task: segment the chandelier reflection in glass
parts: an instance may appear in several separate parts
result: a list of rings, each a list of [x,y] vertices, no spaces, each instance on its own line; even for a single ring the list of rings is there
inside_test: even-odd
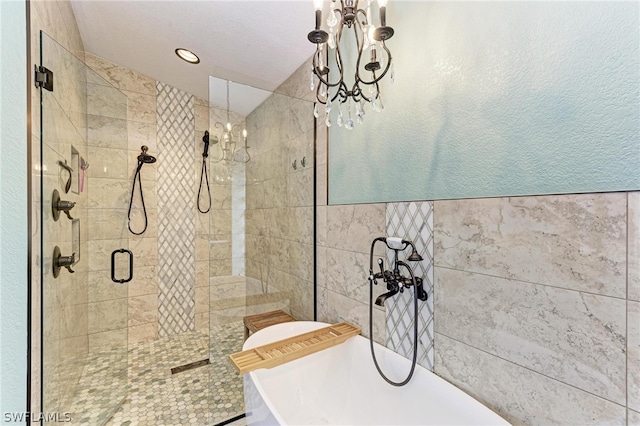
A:
[[[320,105],[324,105],[325,115],[325,123],[329,128],[332,123],[331,114],[332,110],[338,109],[336,124],[349,130],[354,128],[356,122],[362,124],[365,114],[365,104],[370,103],[374,111],[381,112],[384,108],[381,98],[379,82],[389,73],[392,83],[394,79],[392,56],[385,42],[393,36],[394,32],[393,28],[386,25],[386,0],[378,0],[380,27],[373,26],[371,9],[373,0],[331,0],[330,7],[326,23],[328,31],[322,29],[322,12],[323,0],[314,0],[315,12],[315,29],[308,34],[308,40],[317,45],[313,59],[313,67],[310,86],[311,90],[316,89],[316,102],[313,113],[316,118],[320,117]],[[352,84],[345,83],[345,75],[341,52],[342,33],[345,28],[353,31],[357,56]],[[334,71],[330,73],[329,60],[336,65]],[[316,88],[314,75],[319,81]]]
[[[233,163],[248,163],[251,158],[248,150],[247,141],[247,130],[239,124],[231,125],[230,114],[229,85],[228,79],[226,85],[226,115],[227,121],[226,125],[216,121],[212,129],[213,137],[213,144],[219,144],[220,150],[219,159],[212,158],[212,163],[222,163],[229,166]],[[242,140],[241,144],[237,144],[240,139]]]

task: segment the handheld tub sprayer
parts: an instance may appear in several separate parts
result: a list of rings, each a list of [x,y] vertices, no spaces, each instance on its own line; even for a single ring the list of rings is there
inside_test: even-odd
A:
[[[422,278],[415,276],[412,268],[406,263],[398,259],[399,252],[411,247],[412,251],[406,260],[412,262],[423,260],[422,256],[418,253],[414,244],[410,241],[395,237],[378,237],[373,240],[370,252],[370,264],[369,275],[370,289],[369,324],[369,338],[372,357],[377,370],[383,379],[393,386],[403,386],[409,382],[414,372],[417,361],[418,335],[418,299],[426,301],[429,295],[424,291]],[[387,285],[388,292],[381,295],[377,298],[375,304],[383,307],[386,299],[410,287],[414,288],[414,337],[412,365],[408,375],[402,382],[395,382],[389,379],[382,371],[376,358],[373,343],[373,285],[377,285],[377,279],[382,279]],[[381,272],[373,273],[373,256],[375,245],[379,242],[384,242],[388,248],[394,251],[393,270],[385,270],[383,258],[379,258],[377,262]],[[400,272],[400,267],[405,268],[409,273],[410,277],[403,276]]]

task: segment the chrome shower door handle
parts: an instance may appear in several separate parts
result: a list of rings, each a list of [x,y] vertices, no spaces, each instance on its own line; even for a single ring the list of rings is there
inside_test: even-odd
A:
[[[133,277],[133,254],[130,250],[124,249],[117,249],[112,252],[111,257],[111,278],[113,282],[120,283],[126,283],[131,281]],[[115,259],[117,253],[127,253],[129,258],[129,276],[125,279],[117,279],[115,275]]]

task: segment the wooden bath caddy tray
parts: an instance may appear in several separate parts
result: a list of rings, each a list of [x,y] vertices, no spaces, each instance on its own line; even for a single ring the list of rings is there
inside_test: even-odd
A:
[[[346,341],[350,337],[355,336],[361,333],[361,329],[345,322],[326,327],[254,348],[233,354],[229,356],[234,367],[239,374],[244,374],[262,368],[269,368],[295,360]]]

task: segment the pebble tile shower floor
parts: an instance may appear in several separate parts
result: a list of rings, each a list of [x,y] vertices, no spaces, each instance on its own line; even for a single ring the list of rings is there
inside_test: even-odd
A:
[[[228,355],[241,349],[243,341],[243,326],[241,321],[211,327],[211,343],[207,333],[193,332],[137,344],[128,349],[127,381],[128,391],[126,399],[105,424],[116,426],[134,425],[143,426],[214,425],[244,413],[243,382],[228,361]],[[97,413],[104,410],[105,403],[112,403],[114,389],[103,383],[113,383],[113,377],[110,373],[109,363],[118,362],[118,357],[102,354],[98,357],[93,357],[79,384],[80,393],[73,407],[75,413],[73,423],[81,425],[95,425],[104,422]],[[210,357],[211,364],[171,375],[171,368],[201,360]],[[231,425],[245,424],[244,418]]]

